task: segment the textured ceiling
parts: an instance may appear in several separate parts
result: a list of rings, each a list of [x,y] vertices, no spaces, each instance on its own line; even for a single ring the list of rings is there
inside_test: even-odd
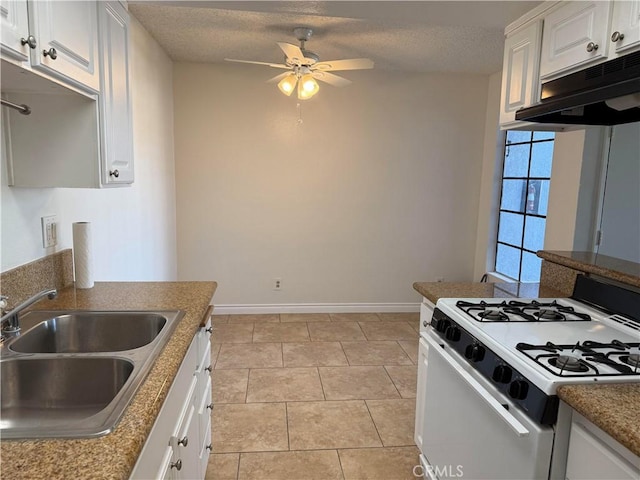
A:
[[[276,41],[297,43],[291,30],[298,26],[312,27],[315,33],[305,48],[318,54],[322,60],[366,57],[375,61],[375,69],[410,72],[460,72],[489,74],[501,69],[504,27],[541,2],[517,1],[435,1],[431,2],[343,1],[323,2],[301,1],[294,2],[194,1],[168,2],[130,1],[129,10],[159,43],[174,61],[186,62],[221,63],[226,58],[231,58],[279,63],[284,59]]]

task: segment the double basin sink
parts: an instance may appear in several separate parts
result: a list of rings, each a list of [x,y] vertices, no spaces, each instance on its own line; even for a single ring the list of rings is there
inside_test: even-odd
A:
[[[82,311],[33,311],[22,315],[20,319],[23,334],[4,342],[0,350],[0,381],[1,387],[0,436],[5,439],[60,437],[66,438],[102,436],[112,431],[184,314],[180,311],[132,311],[110,312]]]

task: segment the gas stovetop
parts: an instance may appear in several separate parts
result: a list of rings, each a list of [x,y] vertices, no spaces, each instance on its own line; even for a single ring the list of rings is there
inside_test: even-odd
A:
[[[640,382],[640,324],[631,319],[617,315],[609,315],[574,299],[525,299],[489,298],[485,299],[442,299],[437,302],[437,307],[471,336],[472,341],[488,349],[522,376],[548,394],[554,394],[558,385],[594,382]],[[440,336],[449,339],[454,337],[452,331],[447,335],[448,326],[439,331]]]
[[[528,301],[512,300],[478,300],[473,301],[457,301],[455,305],[475,320],[481,322],[544,322],[567,321],[590,321],[591,317],[588,313],[577,312],[574,307],[558,300],[532,300]]]

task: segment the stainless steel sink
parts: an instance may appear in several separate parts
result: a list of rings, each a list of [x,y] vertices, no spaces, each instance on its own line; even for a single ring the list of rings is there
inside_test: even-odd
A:
[[[85,429],[84,420],[103,411],[113,400],[126,384],[134,369],[133,362],[120,358],[93,358],[63,357],[47,359],[42,358],[6,360],[0,363],[1,407],[1,422],[3,433],[5,428],[37,429],[54,427],[62,421],[71,429]]]
[[[59,437],[94,437],[107,434],[114,428],[184,313],[180,311],[130,312],[60,311],[33,311],[21,316],[23,335],[7,341],[0,348],[0,436],[4,439]]]
[[[152,342],[158,335],[167,322],[165,317],[157,314],[142,312],[131,313],[125,312],[100,312],[90,313],[85,312],[60,315],[41,322],[11,343],[10,349],[17,352],[30,353],[70,353],[103,352],[117,352],[139,348]],[[29,313],[22,318],[28,318]]]

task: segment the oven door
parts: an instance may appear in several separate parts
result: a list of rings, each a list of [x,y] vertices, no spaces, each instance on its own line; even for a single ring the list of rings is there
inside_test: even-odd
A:
[[[423,336],[429,345],[426,393],[424,409],[423,441],[422,450],[430,465],[428,474],[439,479],[460,477],[474,479],[503,479],[548,479],[554,435],[552,427],[537,425],[511,404],[508,399],[496,389],[452,349],[438,339],[430,331]]]

